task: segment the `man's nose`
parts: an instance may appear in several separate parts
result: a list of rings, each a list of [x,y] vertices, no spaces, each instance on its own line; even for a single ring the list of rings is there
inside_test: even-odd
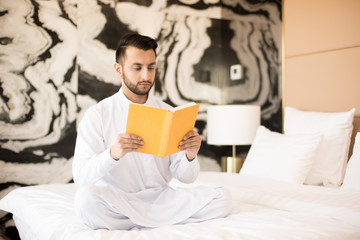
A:
[[[151,75],[151,73],[146,67],[142,72],[142,79],[145,80],[149,80]]]

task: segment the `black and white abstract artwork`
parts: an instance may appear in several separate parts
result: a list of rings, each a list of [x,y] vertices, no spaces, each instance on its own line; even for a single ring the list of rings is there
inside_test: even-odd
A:
[[[195,128],[204,139],[199,155],[202,170],[219,171],[220,156],[231,154],[231,148],[206,145],[206,110],[209,105],[226,104],[252,104],[261,106],[262,124],[275,131],[281,131],[282,119],[281,38],[281,0],[130,0],[126,1],[112,0],[0,0],[0,198],[17,187],[40,184],[57,183],[67,183],[72,181],[71,171],[77,125],[86,109],[100,100],[117,92],[122,83],[113,70],[115,50],[120,37],[127,33],[135,32],[152,37],[158,41],[156,85],[151,92],[173,106],[195,101],[201,104]],[[0,211],[0,239],[17,239],[11,236],[14,229],[10,214]],[[241,80],[230,80],[230,66],[240,64],[243,70]]]

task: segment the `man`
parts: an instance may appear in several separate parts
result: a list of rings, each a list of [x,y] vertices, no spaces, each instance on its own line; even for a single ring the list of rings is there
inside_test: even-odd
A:
[[[103,100],[88,109],[79,125],[73,164],[73,171],[74,181],[79,187],[75,197],[75,208],[81,220],[92,229],[126,230],[147,227],[156,227],[173,224],[204,221],[209,219],[226,216],[230,211],[231,202],[228,192],[222,188],[199,187],[195,188],[180,188],[174,189],[169,186],[169,182],[173,178],[185,183],[190,183],[195,180],[199,172],[199,163],[196,157],[201,145],[201,138],[195,130],[188,133],[179,144],[180,152],[161,158],[153,155],[134,152],[143,145],[141,137],[125,133],[129,103],[131,102],[160,108],[169,109],[168,105],[149,93],[154,83],[156,68],[156,53],[157,43],[151,38],[136,34],[131,34],[122,38],[116,53],[115,71],[122,80],[122,86],[116,94]]]

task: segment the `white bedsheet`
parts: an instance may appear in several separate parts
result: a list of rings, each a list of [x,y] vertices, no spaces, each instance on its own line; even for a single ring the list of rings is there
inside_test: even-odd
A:
[[[72,200],[77,187],[73,184],[42,185],[31,187],[19,188],[9,194],[0,201],[0,209],[14,213],[15,222],[23,239],[72,239],[76,240],[149,239],[240,239],[331,239],[342,239],[351,240],[360,239],[360,193],[338,189],[291,184],[265,179],[236,174],[213,172],[201,172],[197,181],[190,185],[184,185],[174,181],[172,185],[176,187],[190,187],[194,185],[208,185],[225,186],[232,192],[234,207],[232,213],[226,218],[212,220],[200,223],[168,226],[152,229],[125,231],[91,230],[79,223],[75,215]]]

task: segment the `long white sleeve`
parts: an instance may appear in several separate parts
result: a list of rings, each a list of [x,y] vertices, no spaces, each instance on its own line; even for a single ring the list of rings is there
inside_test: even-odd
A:
[[[105,146],[100,121],[101,123],[101,118],[93,108],[90,108],[85,114],[79,125],[74,156],[73,167],[73,175],[75,183],[81,185],[90,185],[94,184],[98,181],[114,167],[118,162],[111,158],[110,153],[110,149]]]
[[[170,170],[173,176],[173,177],[182,182],[187,183],[191,183],[195,181],[200,171],[200,166],[197,157],[191,161],[188,161],[184,151],[183,151],[176,154],[169,156],[171,162],[170,166]]]

